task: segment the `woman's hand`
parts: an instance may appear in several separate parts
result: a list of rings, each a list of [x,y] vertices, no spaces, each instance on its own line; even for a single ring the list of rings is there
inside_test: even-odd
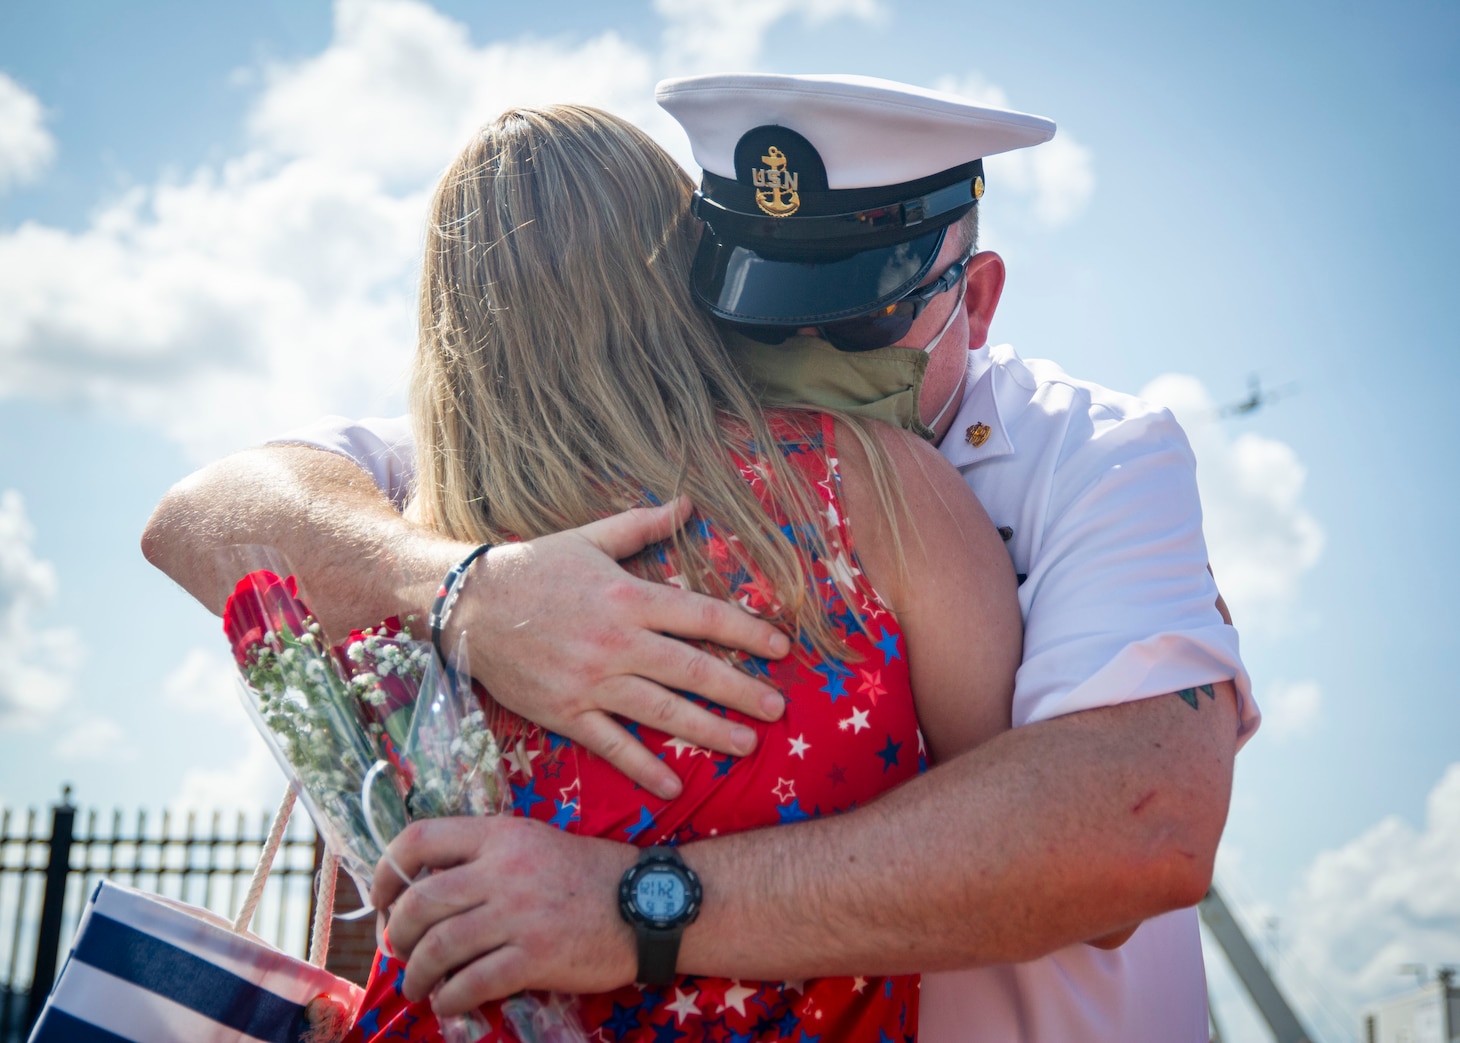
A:
[[[426,820],[413,823],[390,843],[387,855],[411,879],[434,870],[408,886],[386,858],[377,866],[371,896],[374,907],[388,912],[388,941],[393,954],[407,963],[402,991],[412,1002],[424,998],[450,974],[432,1003],[439,1015],[457,1014],[530,987],[575,993],[605,991],[634,981],[637,965],[634,935],[617,910],[617,884],[639,854],[632,845],[566,834],[541,822],[504,815]]]

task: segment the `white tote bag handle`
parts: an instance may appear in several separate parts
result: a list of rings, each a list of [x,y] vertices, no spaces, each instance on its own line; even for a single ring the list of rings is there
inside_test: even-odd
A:
[[[296,795],[293,787],[288,787],[274,816],[239,912],[232,924],[232,931],[242,934],[247,931],[255,913],[296,801]],[[308,962],[317,967],[324,968],[327,958],[337,881],[338,859],[327,847],[322,860],[317,902],[312,926]]]

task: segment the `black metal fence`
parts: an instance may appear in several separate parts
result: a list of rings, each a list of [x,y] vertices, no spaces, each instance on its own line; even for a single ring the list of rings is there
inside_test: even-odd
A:
[[[71,805],[69,785],[48,815],[0,809],[0,1043],[21,1043],[42,1006],[93,886],[103,878],[200,906],[231,918],[239,907],[268,833],[272,813],[224,815],[215,811],[204,824],[193,811],[177,818],[166,812],[151,820],[143,810],[130,817],[115,809],[109,817]],[[313,880],[320,854],[316,832],[301,808],[289,825],[252,924],[253,931],[284,951],[304,957],[313,910]]]

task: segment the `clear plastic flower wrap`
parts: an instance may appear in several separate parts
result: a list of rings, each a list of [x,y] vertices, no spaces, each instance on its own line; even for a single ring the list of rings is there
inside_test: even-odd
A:
[[[239,668],[245,706],[327,843],[360,891],[364,916],[374,912],[369,903],[371,879],[391,840],[411,819],[508,813],[511,801],[487,707],[495,705],[474,687],[465,669],[465,639],[457,645],[451,667],[440,662],[430,642],[416,635],[414,619],[393,617],[331,645],[283,556],[266,547],[232,547],[220,557],[220,567],[239,577],[224,610],[224,628]],[[522,1043],[587,1043],[568,997],[521,994],[502,1002],[502,1013]],[[477,1043],[490,1029],[482,1014],[439,1018],[445,1043]]]
[[[407,824],[405,809],[395,789],[383,783],[374,787],[373,822],[367,822],[361,792],[380,748],[339,652],[332,648],[285,565],[266,550],[250,548],[243,557],[256,563],[261,560],[275,567],[250,568],[237,583],[224,608],[224,626],[241,676],[244,705],[327,843],[357,887],[366,906],[374,867],[383,853],[375,838],[382,833],[392,836]]]
[[[483,693],[475,692],[466,670],[465,638],[456,647],[449,666],[428,653],[427,664],[420,679],[410,723],[388,751],[389,763],[381,761],[374,770],[393,775],[410,819],[509,813],[510,792],[501,766],[503,757],[485,707],[491,705]],[[502,1001],[502,1012],[522,1043],[587,1043],[570,997],[520,994]],[[475,1012],[438,1019],[446,1043],[475,1043],[491,1031],[485,1017]],[[362,792],[372,797],[376,791],[371,779]],[[395,730],[386,724],[387,735]]]

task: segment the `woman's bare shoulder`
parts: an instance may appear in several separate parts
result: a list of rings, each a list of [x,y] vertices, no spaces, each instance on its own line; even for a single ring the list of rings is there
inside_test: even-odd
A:
[[[945,760],[1008,727],[1014,675],[1023,643],[1012,563],[993,524],[957,470],[931,445],[912,433],[880,423],[864,425],[867,437],[880,447],[886,464],[894,473],[900,494],[889,507],[876,490],[873,464],[856,432],[838,423],[837,446],[846,511],[863,569],[883,600],[894,610],[907,640],[918,716],[935,761]]]

